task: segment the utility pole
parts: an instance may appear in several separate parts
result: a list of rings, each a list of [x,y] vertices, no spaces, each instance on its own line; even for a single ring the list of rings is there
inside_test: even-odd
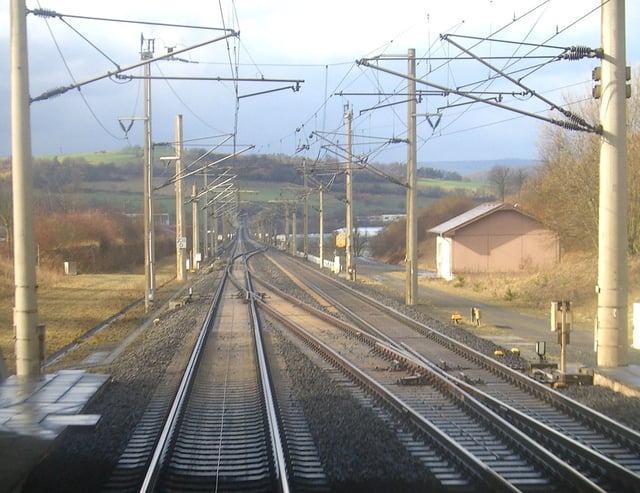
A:
[[[324,188],[322,183],[319,188],[319,257],[320,269],[324,269],[324,235],[323,212],[323,204]]]
[[[192,261],[191,270],[195,272],[198,269],[197,265],[199,253],[199,239],[198,210],[197,189],[197,185],[194,183],[192,187],[192,256]]]
[[[284,226],[285,238],[285,246],[284,250],[286,251],[290,251],[289,234],[289,206],[287,202],[285,202],[285,222]]]
[[[202,261],[208,258],[209,239],[208,212],[208,170],[209,169],[205,168],[204,173],[204,182],[205,198],[203,212],[203,231],[204,235]]]
[[[627,306],[628,302],[627,245],[628,235],[626,165],[627,154],[626,135],[626,67],[625,38],[625,0],[608,0],[601,3],[602,55],[601,65],[601,97],[600,118],[602,129],[600,157],[598,282],[596,289],[598,296],[597,327],[597,366],[602,367],[627,366],[628,326]]]
[[[415,49],[411,48],[408,52],[408,99],[407,122],[407,167],[406,171],[407,177],[406,206],[406,289],[405,304],[409,306],[415,305],[417,300],[417,228],[416,205],[417,165],[417,142],[416,119],[416,72]]]
[[[297,202],[293,200],[292,205],[292,233],[291,252],[292,256],[296,257],[297,249]]]
[[[303,213],[303,251],[304,259],[308,259],[308,193],[308,181],[306,165],[306,158],[303,158],[303,186],[304,190]]]
[[[217,259],[217,244],[218,240],[219,228],[218,214],[216,205],[215,200],[215,196],[212,202],[212,229],[213,233],[212,244],[212,254],[214,259]]]
[[[153,170],[151,114],[150,69],[150,63],[144,63],[144,104],[145,108],[144,125],[144,158],[144,204],[143,208],[144,216],[145,258],[145,310],[148,311],[153,304],[155,296],[155,252],[153,192]],[[141,60],[147,60],[153,58],[155,39],[145,39],[141,35]]]
[[[183,200],[183,196],[184,186],[182,176],[182,160],[183,138],[182,115],[176,115],[175,128],[176,172],[175,192],[176,200],[176,264],[177,269],[176,274],[178,282],[186,280],[186,259],[185,254],[187,246],[187,240],[184,231],[185,216]]]
[[[13,212],[14,230],[14,266],[15,302],[13,314],[15,333],[16,373],[17,377],[38,378],[42,373],[40,354],[41,347],[38,331],[38,321],[36,267],[36,249],[33,207],[33,169],[31,140],[29,83],[26,15],[25,0],[11,0],[10,8],[11,74],[12,169]]]
[[[353,211],[352,206],[353,202],[352,185],[352,119],[353,115],[348,103],[344,108],[344,115],[345,119],[347,140],[346,144],[347,158],[345,179],[346,193],[346,227],[345,258],[346,278],[349,280],[355,280],[355,267],[353,259]]]

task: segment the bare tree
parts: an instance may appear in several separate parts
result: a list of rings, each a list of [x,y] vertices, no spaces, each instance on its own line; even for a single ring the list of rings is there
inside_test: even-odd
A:
[[[511,182],[513,189],[512,193],[516,194],[518,200],[520,200],[521,193],[526,182],[529,176],[526,170],[522,168],[517,168],[512,172]]]
[[[503,202],[507,193],[513,171],[507,167],[497,165],[492,168],[489,172],[488,178],[489,182],[495,189],[498,197]]]
[[[627,150],[628,162],[627,178],[628,186],[628,199],[629,207],[628,211],[629,229],[629,252],[633,254],[640,254],[640,79],[640,71],[636,71],[633,77],[635,85],[632,89],[632,97],[629,101],[628,108],[628,146]]]
[[[559,232],[566,245],[586,247],[596,249],[598,244],[599,170],[600,137],[594,134],[565,130],[555,126],[545,126],[542,131],[539,147],[542,165],[535,177],[529,181],[525,189],[527,207],[553,229]],[[640,83],[637,72],[633,78],[632,97],[628,100],[627,145],[628,233],[628,251],[632,254],[640,254]],[[597,121],[600,102],[591,98],[586,98],[571,109],[584,115],[587,120]]]
[[[596,248],[598,243],[598,208],[599,204],[598,183],[599,136],[582,132],[573,132],[555,127],[545,127],[540,150],[542,161],[542,167],[532,184],[528,200],[530,209],[537,210],[537,216],[549,227],[557,231],[565,244],[583,248]]]

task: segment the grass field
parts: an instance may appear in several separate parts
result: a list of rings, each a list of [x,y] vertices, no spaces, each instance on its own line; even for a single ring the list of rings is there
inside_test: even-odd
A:
[[[143,151],[141,147],[129,147],[118,150],[103,150],[81,153],[57,155],[53,154],[49,155],[36,156],[36,158],[52,159],[56,156],[59,160],[70,159],[82,159],[91,164],[95,164],[112,163],[117,166],[137,161],[142,162],[143,155]],[[173,155],[174,151],[168,147],[154,147],[154,156],[162,156]]]
[[[142,211],[143,197],[143,187],[142,168],[139,175],[123,174],[118,179],[111,181],[92,181],[78,184],[78,191],[73,194],[77,205],[90,208],[118,210],[127,213],[138,213]],[[405,207],[405,189],[395,184],[386,182],[373,184],[367,184],[360,181],[363,171],[354,174],[354,215],[361,218],[383,214],[403,214]],[[302,197],[304,193],[301,176],[300,183],[275,183],[245,180],[240,175],[234,180],[239,190],[237,197],[241,207],[245,204],[259,204],[284,215],[284,202],[298,201],[298,219],[302,221]],[[434,200],[447,193],[462,193],[478,196],[487,195],[487,185],[479,182],[419,179],[417,205],[418,210],[428,207]],[[172,166],[161,167],[156,166],[154,172],[154,206],[156,213],[168,213],[172,219],[175,213],[175,188],[173,184],[165,185],[175,172]],[[83,159],[92,164],[112,163],[116,166],[142,162],[142,148],[131,147],[114,151],[99,151],[56,156],[60,161],[68,158]],[[324,220],[335,223],[336,227],[343,227],[345,206],[344,201],[344,177],[338,177],[336,185],[324,194]],[[319,196],[317,189],[312,189],[308,195],[309,217],[310,224],[318,224]],[[155,148],[154,153],[156,157],[174,153],[170,148]],[[188,178],[185,187],[185,197],[190,196],[194,178]],[[199,188],[203,180],[199,177]],[[186,216],[191,214],[189,207]],[[51,158],[55,156],[41,156]]]
[[[85,274],[74,276],[66,276],[62,274],[38,270],[38,306],[39,322],[46,325],[46,354],[50,356],[89,330],[140,298],[144,298],[144,271],[130,273],[110,274]],[[2,260],[3,277],[0,281],[0,348],[6,364],[12,374],[15,370],[15,355],[12,311],[14,294],[12,290],[13,282],[10,266],[6,266],[6,260]],[[156,279],[157,286],[167,285],[166,289],[170,289],[171,281],[175,276],[175,259],[171,257],[159,262]],[[139,308],[132,315],[134,325],[144,318],[144,308]]]
[[[418,180],[418,187],[421,188],[429,188],[427,187],[441,188],[449,192],[457,190],[471,191],[488,190],[488,186],[486,183],[469,181],[453,181],[422,178]]]

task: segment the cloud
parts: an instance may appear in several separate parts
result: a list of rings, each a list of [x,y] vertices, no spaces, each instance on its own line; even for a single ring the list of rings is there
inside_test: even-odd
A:
[[[341,92],[403,92],[406,81],[353,63],[358,58],[380,54],[406,54],[408,47],[415,47],[418,57],[440,57],[458,54],[452,45],[438,39],[443,32],[482,37],[503,28],[496,38],[532,43],[549,42],[557,46],[599,45],[600,12],[585,15],[601,3],[596,0],[581,2],[552,1],[462,0],[444,2],[397,0],[391,4],[361,0],[312,2],[299,0],[248,0],[218,3],[188,0],[179,5],[154,2],[111,0],[108,4],[83,0],[41,0],[42,6],[62,13],[211,26],[223,26],[241,31],[239,40],[222,41],[180,56],[188,62],[159,62],[152,67],[153,75],[230,76],[236,68],[243,78],[305,79],[298,93],[289,89],[239,100],[238,141],[257,145],[257,151],[293,153],[312,130],[341,130],[345,103],[353,105],[355,133],[403,138],[406,128],[406,104],[390,105],[403,97],[337,95]],[[30,91],[33,97],[53,88],[89,79],[139,61],[140,37],[154,38],[157,55],[169,47],[184,47],[220,34],[212,31],[66,19],[86,40],[58,19],[45,20],[29,14]],[[142,144],[141,121],[134,124],[127,141],[117,119],[142,115],[141,82],[103,79],[53,99],[32,104],[32,143],[34,154],[100,150]],[[457,160],[463,155],[534,158],[539,122],[482,105],[446,106],[460,103],[457,97],[425,96],[417,109],[424,114],[441,110],[444,116],[434,132],[422,116],[419,120],[420,162],[433,158]],[[172,140],[174,114],[183,113],[186,139],[234,131],[236,115],[235,88],[232,82],[152,81],[154,141]],[[580,97],[591,89],[590,74],[596,60],[552,64],[526,78],[533,89],[561,103],[565,92]],[[448,87],[464,86],[495,91],[511,91],[511,84],[499,79],[474,86],[492,72],[475,61],[449,63],[439,60],[418,62],[418,75]],[[0,155],[10,155],[9,120],[9,80],[4,76],[0,81]],[[524,55],[533,47],[482,43],[456,37],[480,56]],[[237,88],[240,95],[284,87],[288,83],[241,82]],[[638,29],[627,29],[630,64],[638,63]],[[382,160],[404,160],[406,150],[397,144],[375,155]],[[8,5],[0,4],[0,42],[8,47]],[[627,22],[630,27],[640,22],[640,6],[627,1]],[[535,112],[549,109],[505,94],[504,100]],[[381,65],[406,73],[406,62],[380,61]],[[8,49],[0,52],[0,71],[8,73]],[[50,34],[48,24],[74,80],[70,77]],[[508,71],[517,68],[502,60],[492,62]],[[382,110],[360,112],[373,106],[386,106]],[[364,147],[374,146],[357,137]]]

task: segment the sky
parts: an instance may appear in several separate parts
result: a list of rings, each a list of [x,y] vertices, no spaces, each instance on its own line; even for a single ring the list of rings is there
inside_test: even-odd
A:
[[[173,60],[153,62],[150,69],[153,77],[214,78],[210,80],[151,80],[153,142],[173,142],[175,114],[183,114],[185,145],[232,153],[233,131],[237,151],[254,146],[249,152],[293,154],[311,158],[341,157],[346,144],[345,107],[352,113],[353,153],[369,162],[403,162],[406,158],[407,107],[406,94],[407,52],[416,49],[418,89],[424,92],[417,106],[418,162],[460,161],[537,158],[542,121],[530,115],[562,117],[549,107],[589,100],[592,86],[591,74],[598,60],[550,61],[568,46],[600,47],[600,0],[451,0],[447,2],[418,0],[363,0],[310,2],[303,0],[240,0],[160,2],[150,0],[95,2],[83,0],[27,0],[27,8],[52,10],[62,17],[28,16],[30,94],[33,99],[53,89],[91,80],[140,62],[141,40],[152,40],[155,57],[218,38],[205,46],[178,54]],[[55,97],[31,103],[32,148],[34,155],[96,152],[143,145],[143,80],[106,77]],[[0,105],[0,156],[10,156],[9,1],[0,3]],[[636,70],[640,64],[640,30],[627,28],[627,64]],[[457,88],[517,110],[527,115],[463,98],[441,88]],[[626,26],[640,26],[640,2],[626,1]],[[121,74],[140,78],[143,69],[138,67]],[[174,27],[147,23],[178,24],[190,27]],[[517,86],[497,71],[521,82]],[[244,80],[237,83],[229,80],[236,76]],[[116,19],[145,23],[112,22]],[[542,97],[532,99],[531,90]],[[291,89],[300,80],[298,92]]]

